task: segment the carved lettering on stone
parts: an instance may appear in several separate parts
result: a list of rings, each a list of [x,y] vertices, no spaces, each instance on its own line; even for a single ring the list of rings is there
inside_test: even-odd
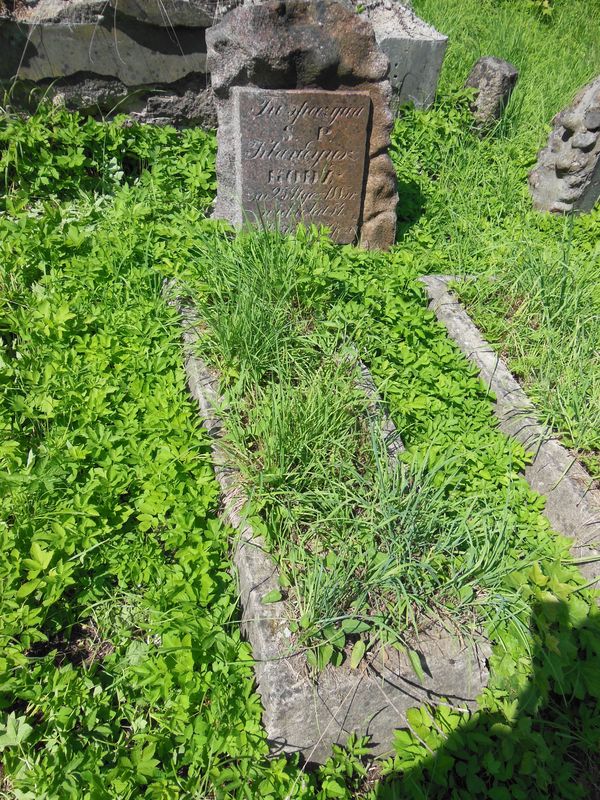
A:
[[[234,92],[240,134],[238,156],[238,195],[243,216],[254,221],[261,220],[277,225],[283,231],[294,230],[299,221],[327,226],[338,243],[350,243],[356,239],[360,217],[371,101],[368,93],[315,90],[268,90],[237,87]]]

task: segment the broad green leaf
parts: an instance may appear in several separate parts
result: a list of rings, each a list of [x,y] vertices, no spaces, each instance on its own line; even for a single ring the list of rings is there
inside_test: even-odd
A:
[[[344,619],[341,625],[342,631],[346,634],[357,634],[362,633],[369,630],[372,626],[368,623],[360,620],[354,619]]]
[[[261,603],[266,604],[275,603],[281,601],[283,597],[282,593],[278,590],[274,589],[267,593],[261,598]]]
[[[365,642],[361,639],[356,642],[353,647],[350,662],[350,666],[352,669],[356,669],[360,663],[364,656],[366,651],[366,646]]]
[[[33,542],[31,546],[30,553],[32,557],[40,566],[42,570],[45,570],[49,565],[53,557],[54,551],[45,551],[37,542]]]
[[[8,716],[5,727],[5,731],[0,737],[0,750],[10,747],[15,747],[23,743],[30,735],[33,731],[33,727],[28,724],[25,717],[16,717],[13,711]]]
[[[325,798],[344,798],[348,797],[348,793],[344,785],[334,778],[328,778],[323,784],[323,790]]]
[[[410,661],[412,667],[417,677],[421,683],[424,683],[425,675],[419,655],[416,651],[407,648],[407,654]]]

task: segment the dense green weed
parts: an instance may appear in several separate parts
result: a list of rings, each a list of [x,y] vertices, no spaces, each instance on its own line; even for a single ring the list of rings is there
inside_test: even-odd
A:
[[[130,797],[148,785],[147,796],[186,796],[211,782],[227,761],[243,751],[247,737],[254,737],[260,750],[259,708],[252,688],[249,654],[235,627],[236,594],[228,567],[227,538],[212,514],[217,494],[204,437],[185,395],[175,319],[160,297],[160,280],[147,259],[149,204],[132,203],[128,188],[104,203],[61,209],[79,234],[79,242],[54,251],[52,260],[29,283],[6,256],[30,262],[40,257],[39,231],[24,218],[2,220],[4,262],[11,277],[11,292],[3,307],[2,432],[2,704],[6,726],[1,741],[4,772],[17,797]],[[215,689],[209,706],[204,699]]]
[[[516,5],[422,1],[417,8],[453,36],[440,103],[425,115],[407,113],[396,129],[396,161],[409,203],[402,206],[402,245],[390,258],[332,246],[315,234],[295,245],[312,266],[302,293],[333,334],[352,338],[378,380],[407,446],[406,465],[441,479],[454,504],[477,505],[511,533],[500,578],[520,599],[488,622],[496,640],[488,689],[471,719],[443,706],[411,712],[411,730],[399,732],[391,759],[376,767],[383,780],[374,784],[365,762],[369,743],[358,739],[311,775],[293,760],[268,760],[247,646],[240,640],[227,532],[215,519],[217,496],[205,438],[185,394],[176,320],[160,296],[162,279],[192,262],[207,231],[204,211],[214,195],[214,139],[201,133],[97,125],[56,110],[25,120],[7,117],[1,124],[4,191],[0,235],[0,484],[0,569],[3,587],[0,668],[0,791],[8,798],[317,797],[593,797],[593,766],[599,743],[598,612],[569,561],[567,544],[554,535],[540,513],[542,503],[518,476],[526,455],[497,432],[488,394],[430,314],[415,278],[424,271],[492,274],[503,283],[494,300],[505,319],[513,284],[532,301],[513,331],[525,353],[529,346],[527,327],[538,315],[546,332],[563,316],[593,342],[594,287],[597,214],[577,221],[572,229],[529,213],[523,179],[546,132],[547,119],[589,75],[594,59],[593,29],[572,3],[577,35],[570,39],[559,1],[550,25],[515,11]],[[492,48],[522,67],[523,81],[495,135],[481,141],[470,132],[462,81],[478,50]],[[489,331],[494,323],[483,278],[468,300]],[[227,360],[235,381],[236,357],[246,333],[240,328]],[[267,349],[251,369],[263,375],[271,357]],[[569,71],[554,54],[573,53]],[[586,410],[575,380],[580,423]],[[577,447],[591,446],[585,436],[572,434]],[[566,429],[565,417],[553,412],[556,427]]]

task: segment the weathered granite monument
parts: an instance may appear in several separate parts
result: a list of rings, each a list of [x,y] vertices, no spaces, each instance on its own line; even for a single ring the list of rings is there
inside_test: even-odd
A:
[[[238,87],[234,89],[236,119],[240,124],[236,133],[240,140],[240,169],[241,203],[235,208],[239,215],[237,222],[242,223],[241,213],[277,220],[283,228],[293,227],[299,215],[308,221],[329,226],[335,239],[341,242],[352,242],[356,238],[361,208],[361,197],[370,106],[369,94],[355,92],[339,93],[314,90],[295,91],[277,90],[267,91]],[[241,125],[242,120],[249,121],[249,125]]]
[[[368,20],[373,27],[377,44],[390,61],[389,79],[392,90],[392,110],[396,111],[400,105],[411,103],[417,108],[426,109],[434,103],[441,68],[449,39],[416,15],[410,7],[395,0],[337,0]],[[244,0],[231,5],[260,5],[266,0]]]
[[[393,119],[389,107],[391,91],[387,78],[388,60],[378,48],[370,22],[333,0],[275,2],[235,8],[207,33],[207,51],[218,115],[217,197],[214,215],[240,226],[245,220],[278,226],[283,231],[293,230],[300,221],[329,226],[333,238],[341,244],[358,240],[363,247],[385,249],[394,244],[397,200],[395,171],[387,151]]]
[[[561,213],[591,211],[600,196],[600,76],[593,81],[584,87],[578,94],[571,105],[555,116],[553,120],[554,128],[550,135],[547,147],[540,151],[537,164],[528,177],[534,206],[537,210]]]

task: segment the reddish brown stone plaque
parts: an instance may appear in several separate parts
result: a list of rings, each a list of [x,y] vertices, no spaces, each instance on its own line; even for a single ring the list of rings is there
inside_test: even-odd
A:
[[[340,243],[350,243],[356,239],[361,213],[371,100],[367,92],[352,91],[296,90],[270,90],[236,87],[234,91],[239,135],[236,170],[237,182],[237,195],[240,199],[242,216],[250,219],[276,225],[283,231],[294,230],[298,222],[328,226],[334,240]]]

